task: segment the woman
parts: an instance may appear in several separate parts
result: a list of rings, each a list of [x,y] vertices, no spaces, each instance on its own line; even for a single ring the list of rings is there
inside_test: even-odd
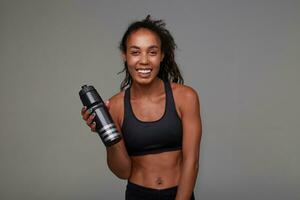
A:
[[[193,192],[197,176],[201,135],[201,124],[199,102],[197,93],[191,88],[182,84],[183,80],[174,58],[175,44],[173,38],[161,20],[152,20],[149,15],[144,20],[135,22],[130,25],[124,35],[120,44],[126,77],[121,84],[121,92],[110,98],[108,107],[111,115],[118,129],[124,137],[119,143],[107,148],[107,162],[110,169],[117,177],[128,180],[126,195],[127,200],[167,199],[184,200],[194,199]],[[81,112],[84,119],[93,132],[95,132],[95,124],[89,110],[84,107]]]

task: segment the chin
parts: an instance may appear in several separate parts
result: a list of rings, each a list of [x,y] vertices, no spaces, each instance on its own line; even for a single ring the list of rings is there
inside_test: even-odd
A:
[[[145,85],[149,84],[154,80],[152,79],[135,79],[135,82],[141,85]]]
[[[134,83],[135,82],[138,84],[143,85],[147,85],[151,83],[155,80],[155,76],[154,78],[150,77],[152,78],[142,78],[138,77],[134,79]]]

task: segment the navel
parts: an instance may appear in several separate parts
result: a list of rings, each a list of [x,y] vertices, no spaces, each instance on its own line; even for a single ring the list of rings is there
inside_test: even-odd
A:
[[[156,180],[156,184],[158,185],[162,185],[163,183],[163,179],[160,177],[159,176]]]

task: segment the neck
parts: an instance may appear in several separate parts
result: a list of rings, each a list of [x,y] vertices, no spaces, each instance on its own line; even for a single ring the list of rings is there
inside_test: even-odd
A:
[[[146,98],[159,95],[164,89],[163,83],[161,79],[157,78],[156,79],[151,82],[152,83],[146,84],[139,84],[135,82],[132,83],[131,88],[131,96],[134,98]]]

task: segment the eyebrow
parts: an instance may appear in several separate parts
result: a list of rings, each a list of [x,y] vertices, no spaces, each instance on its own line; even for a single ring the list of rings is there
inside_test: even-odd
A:
[[[156,45],[151,45],[153,46],[148,47],[148,49],[156,49],[160,48]],[[140,47],[133,45],[128,48],[130,49],[140,49]]]

